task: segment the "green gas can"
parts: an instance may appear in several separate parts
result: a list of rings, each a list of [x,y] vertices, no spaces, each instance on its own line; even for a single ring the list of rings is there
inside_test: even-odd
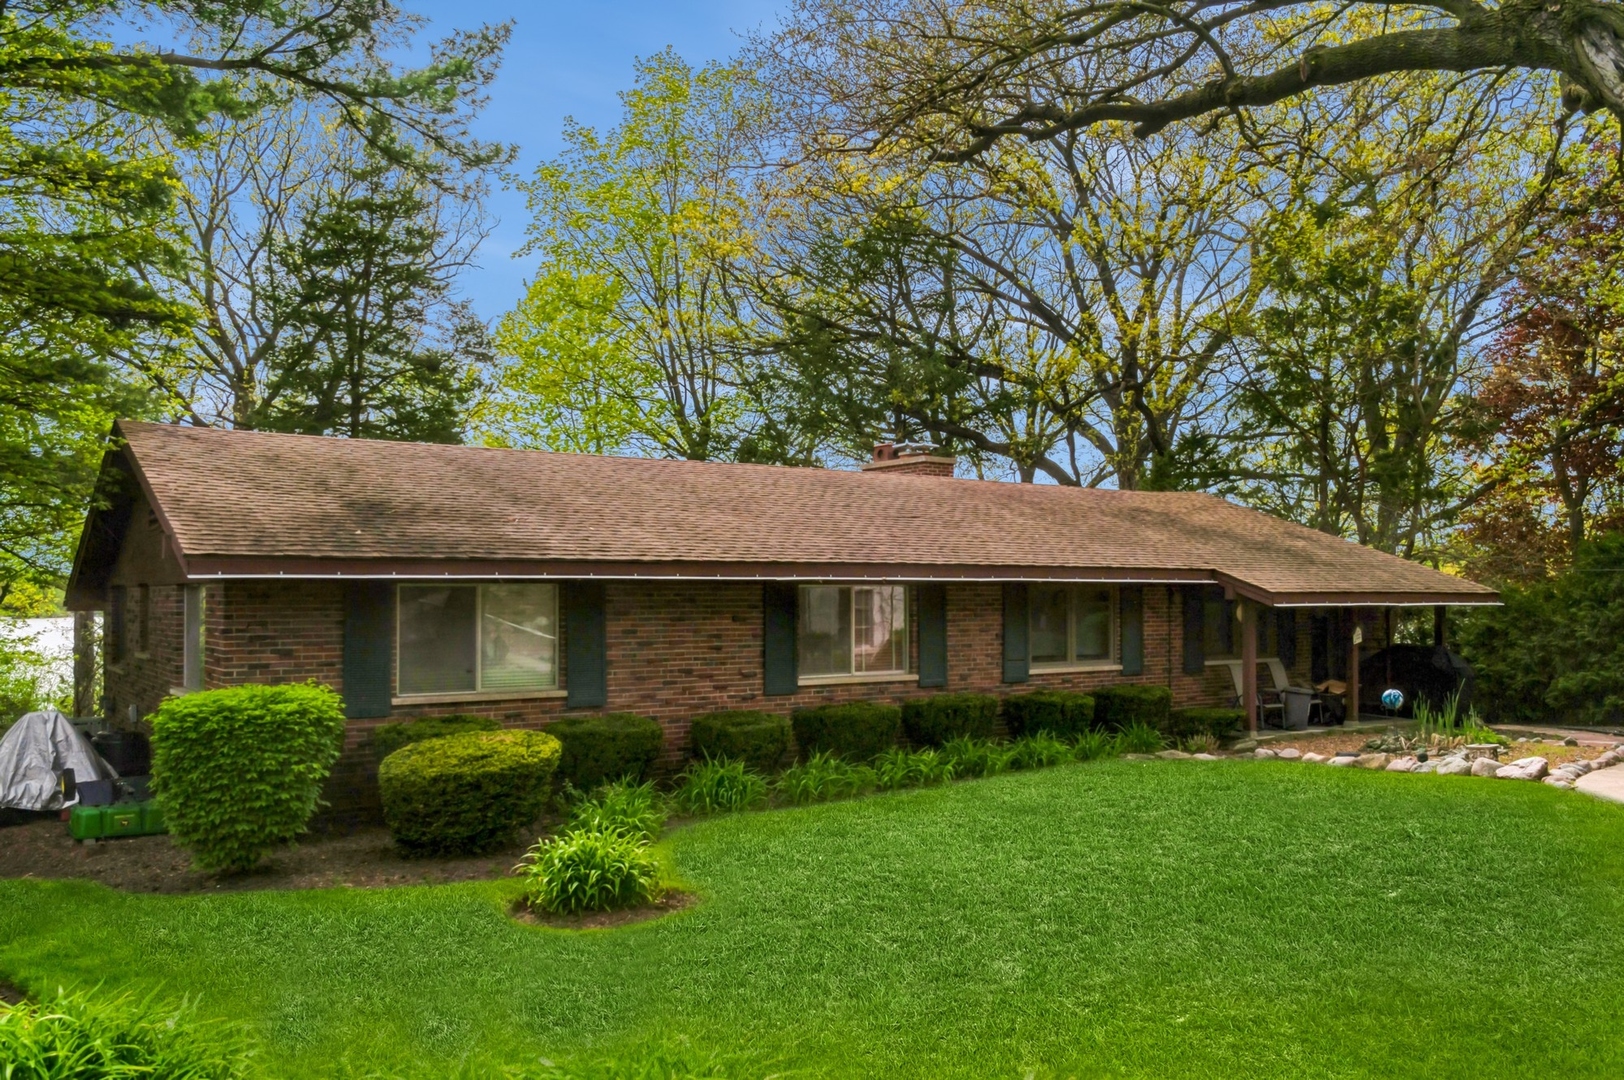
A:
[[[76,840],[101,839],[156,834],[165,831],[161,814],[155,801],[148,800],[141,802],[125,802],[102,806],[75,806],[69,811],[69,834]]]

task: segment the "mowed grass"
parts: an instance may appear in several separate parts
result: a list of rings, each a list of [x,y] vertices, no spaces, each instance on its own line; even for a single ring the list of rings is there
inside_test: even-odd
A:
[[[651,1048],[724,1067],[728,1076],[1067,1077],[1624,1077],[1624,808],[1531,784],[1378,774],[1281,763],[1109,761],[807,808],[737,815],[681,829],[665,843],[668,860],[703,903],[657,922],[606,931],[568,932],[518,925],[504,914],[514,884],[177,897],[126,896],[86,883],[0,882],[0,974],[38,993],[63,985],[201,997],[201,1012],[248,1023],[267,1076],[479,1076],[556,1061],[631,1060]]]

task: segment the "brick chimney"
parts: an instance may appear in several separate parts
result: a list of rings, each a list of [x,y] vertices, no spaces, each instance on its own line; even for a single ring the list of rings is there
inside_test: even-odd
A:
[[[956,461],[955,457],[939,454],[936,447],[922,443],[879,443],[874,448],[872,460],[861,467],[863,471],[880,471],[897,474],[923,475],[950,478],[954,475]]]

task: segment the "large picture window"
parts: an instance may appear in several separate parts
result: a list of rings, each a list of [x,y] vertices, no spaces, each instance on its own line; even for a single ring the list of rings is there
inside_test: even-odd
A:
[[[1079,664],[1110,664],[1115,658],[1115,605],[1112,587],[1097,585],[1034,585],[1030,591],[1030,645],[1032,666],[1067,666]]]
[[[798,675],[808,677],[906,673],[908,666],[907,592],[905,586],[815,586],[801,586],[798,607]]]
[[[403,695],[544,690],[557,687],[557,588],[551,584],[488,584],[484,585],[401,585],[398,592],[398,692]]]

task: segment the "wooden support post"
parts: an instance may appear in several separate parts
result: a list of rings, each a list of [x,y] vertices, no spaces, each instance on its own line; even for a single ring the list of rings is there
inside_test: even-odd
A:
[[[1447,608],[1443,605],[1436,605],[1433,610],[1433,638],[1435,648],[1446,648],[1446,626]]]
[[[1360,680],[1359,676],[1360,644],[1362,630],[1355,610],[1349,609],[1350,625],[1346,698],[1347,722],[1358,722],[1360,707]]]
[[[1238,602],[1242,634],[1242,693],[1248,731],[1255,734],[1259,728],[1258,688],[1257,671],[1258,654],[1257,629],[1258,616],[1255,602],[1241,598]]]
[[[73,716],[82,718],[94,715],[97,710],[95,695],[96,651],[94,613],[79,611],[73,614]]]

